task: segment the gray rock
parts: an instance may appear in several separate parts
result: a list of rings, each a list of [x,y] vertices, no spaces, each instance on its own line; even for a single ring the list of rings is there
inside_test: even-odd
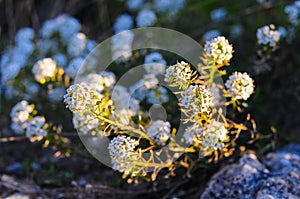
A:
[[[300,145],[292,144],[281,150],[275,153],[270,153],[260,161],[257,158],[254,154],[248,154],[243,156],[238,163],[226,166],[213,176],[201,197],[201,199],[211,199],[215,198],[230,199],[251,199],[255,198],[260,199],[300,199]]]

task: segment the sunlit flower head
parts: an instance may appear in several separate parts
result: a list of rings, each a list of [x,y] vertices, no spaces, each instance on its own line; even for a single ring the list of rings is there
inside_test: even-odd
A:
[[[90,87],[89,85],[83,82],[79,84],[77,84],[71,85],[67,90],[67,94],[64,95],[64,101],[66,105],[66,107],[70,109],[73,113],[80,112],[84,110],[88,110],[93,107],[92,106],[96,105],[97,101],[99,101],[103,96]]]
[[[193,145],[200,148],[202,153],[209,153],[212,151],[220,149],[224,147],[224,142],[227,140],[228,136],[227,137],[228,132],[223,123],[212,120],[212,122],[202,127],[196,124],[187,128],[183,136],[183,137],[185,141],[188,145]]]
[[[213,107],[213,97],[209,90],[206,89],[205,86],[199,85],[191,85],[183,92],[181,101],[180,101],[183,107],[187,109],[193,110],[195,112],[205,112],[209,113],[211,110],[212,105]]]
[[[205,43],[204,52],[205,53],[204,56],[206,60],[207,58],[206,62],[215,64],[219,66],[228,65],[230,60],[231,60],[233,52],[233,48],[231,44],[230,45],[228,41],[225,37],[221,36],[219,36]]]
[[[232,98],[240,100],[240,99],[247,100],[254,91],[254,87],[253,80],[247,73],[234,72],[229,78],[226,82],[225,85],[229,94]]]
[[[123,136],[118,136],[112,139],[108,147],[110,157],[111,157],[112,168],[120,172],[124,172],[124,174],[129,175],[129,174],[134,175],[138,173],[134,164],[134,162],[139,160],[138,154],[135,150],[136,146],[138,146],[139,142],[129,137]]]
[[[164,80],[169,83],[173,86],[178,86],[185,89],[188,87],[189,83],[192,78],[192,71],[189,64],[183,61],[181,61],[181,62],[171,66],[168,68],[167,68]]]
[[[33,73],[36,80],[37,81],[42,84],[46,83],[49,79],[55,76],[56,70],[56,62],[50,58],[45,58],[41,60],[40,60],[36,63],[34,65],[32,69],[32,73]]]

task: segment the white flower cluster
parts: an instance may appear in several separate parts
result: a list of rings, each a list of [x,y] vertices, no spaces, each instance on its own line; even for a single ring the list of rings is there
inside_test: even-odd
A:
[[[147,129],[147,133],[151,139],[152,139],[160,146],[164,146],[170,137],[171,135],[170,130],[171,132],[171,126],[169,122],[167,122],[160,120],[155,120]]]
[[[67,94],[64,95],[64,101],[66,105],[66,108],[69,108],[73,113],[80,112],[84,110],[87,110],[93,106],[104,96],[97,92],[93,89],[93,88],[84,82],[79,83],[81,84],[75,84],[70,86],[67,90]]]
[[[73,57],[81,55],[85,49],[87,44],[87,38],[85,34],[83,33],[75,33],[70,39],[70,41],[68,45],[67,50],[68,54]]]
[[[73,18],[66,14],[62,14],[57,17],[56,18],[45,21],[40,31],[41,36],[44,38],[51,38],[54,34],[55,33],[59,33],[60,36],[66,41],[70,39],[74,34],[78,33],[81,27],[81,26],[77,19]]]
[[[79,133],[85,134],[89,134],[96,135],[96,133],[100,134],[102,136],[106,136],[107,134],[100,129],[100,122],[96,116],[89,111],[87,111],[83,112],[75,113],[73,116],[73,124]]]
[[[224,147],[224,143],[227,139],[228,135],[227,137],[228,132],[223,123],[218,122],[214,120],[212,120],[210,124],[205,125],[204,127],[200,127],[200,126],[196,124],[187,128],[183,136],[184,139],[187,144],[192,145],[198,146],[203,151],[201,152],[206,152],[208,153],[214,150],[222,149]]]
[[[178,86],[181,88],[185,89],[188,87],[189,83],[189,82],[192,78],[192,71],[189,64],[183,61],[181,61],[181,62],[171,66],[168,68],[167,68],[164,80],[169,83],[173,86]]]
[[[115,109],[119,110],[124,109],[133,111],[135,114],[140,109],[139,105],[139,101],[136,99],[131,97],[130,93],[126,90],[128,89],[124,87],[119,85],[115,85],[117,86],[114,86],[111,98],[115,107]]]
[[[181,104],[187,109],[189,109],[193,111],[194,112],[199,112],[203,113],[204,112],[208,113],[210,112],[213,105],[213,98],[211,92],[203,86],[201,85],[190,85],[187,90],[184,91],[182,95]]]
[[[133,32],[128,30],[129,31],[124,31],[120,33],[113,36],[112,39],[112,59],[114,60],[127,61],[132,55],[132,45],[134,37],[134,33]]]
[[[169,100],[168,91],[163,87],[158,86],[159,80],[154,76],[156,75],[149,73],[151,74],[148,74],[144,75],[142,79],[138,81],[129,88],[130,93],[132,97],[141,101],[145,99],[146,98],[147,103],[152,104],[159,104],[167,102]]]
[[[145,62],[144,69],[145,69],[147,73],[156,74],[154,75],[161,74],[165,74],[166,62],[161,54],[157,52],[153,52],[145,56]]]
[[[1,56],[0,69],[3,75],[1,76],[3,77],[1,83],[4,85],[9,81],[13,80],[18,74],[20,70],[21,69],[26,66],[28,60],[32,55],[35,49],[34,40],[34,30],[31,28],[21,28],[17,33],[15,37],[15,46],[8,46],[4,51]]]
[[[228,40],[223,36],[219,36],[209,41],[206,41],[204,49],[205,54],[205,58],[209,60],[209,62],[213,62],[215,64],[219,66],[227,65],[232,57],[233,52],[233,48],[231,44],[229,44]]]
[[[125,30],[129,30],[133,28],[133,21],[132,17],[128,14],[123,14],[119,16],[116,20],[113,26],[115,33],[117,33],[121,32]]]
[[[276,30],[274,25],[272,24],[264,26],[263,27],[258,29],[256,34],[258,42],[258,44],[263,45],[268,45],[273,48],[276,47],[280,39],[280,32],[277,30]]]
[[[10,115],[12,122],[11,127],[16,133],[21,134],[25,132],[26,129],[26,137],[30,138],[32,142],[33,141],[39,140],[43,138],[43,137],[47,135],[47,132],[45,128],[46,126],[46,122],[44,117],[42,116],[36,116],[32,118],[34,110],[34,105],[29,105],[27,101],[23,100],[16,104],[12,109]]]
[[[15,105],[12,109],[10,115],[12,122],[11,127],[15,132],[19,134],[23,133],[27,126],[27,122],[29,119],[30,115],[33,111],[34,110],[34,106],[33,105],[29,105],[27,101],[23,100]]]
[[[285,11],[286,15],[287,13],[289,18],[290,23],[294,25],[295,26],[297,26],[299,23],[300,6],[300,1],[295,1],[293,4],[289,5],[286,6],[284,11]]]
[[[116,80],[115,77],[114,73],[110,72],[109,72],[104,71],[99,74],[93,73],[87,75],[87,77],[83,80],[87,83],[94,89],[98,92],[100,93],[104,90],[106,89],[110,89],[114,84]]]
[[[45,126],[46,122],[44,117],[42,116],[35,116],[37,117],[32,118],[28,123],[26,130],[26,137],[30,138],[32,142],[33,141],[39,140],[47,135],[47,131],[45,130]]]
[[[15,44],[7,47],[1,56],[0,68],[2,73],[1,85],[5,87],[4,91],[7,98],[11,98],[16,97],[24,99],[33,99],[34,95],[29,91],[25,93],[21,87],[15,86],[16,80],[18,81],[25,82],[25,79],[19,79],[24,78],[28,76],[23,74],[25,71],[31,71],[37,82],[44,84],[51,79],[61,81],[62,79],[53,78],[58,70],[61,77],[63,71],[69,76],[73,79],[84,60],[83,57],[87,55],[95,46],[95,41],[91,40],[88,40],[85,34],[80,32],[81,26],[78,20],[65,14],[62,14],[53,19],[46,20],[43,24],[39,32],[39,35],[35,35],[34,29],[26,27],[19,30],[18,31],[15,36]],[[53,93],[49,89],[46,93]],[[29,80],[26,84],[32,84]],[[62,67],[61,69],[57,70],[58,67]],[[56,88],[50,87],[54,90]],[[16,90],[12,92],[13,89]]]
[[[230,78],[226,81],[225,85],[229,94],[232,98],[240,100],[240,99],[247,100],[254,91],[254,87],[253,80],[247,73],[235,72],[229,77]]]
[[[128,175],[130,174],[134,176],[134,175],[138,174],[138,172],[136,168],[136,165],[134,165],[134,162],[139,160],[139,158],[138,154],[135,150],[136,146],[138,146],[139,142],[129,137],[123,136],[117,136],[110,141],[108,148],[110,157],[111,157],[112,161],[112,168],[120,172],[124,172],[124,174]]]
[[[71,78],[75,78],[76,75],[79,69],[83,63],[84,62],[84,58],[79,56],[74,58],[68,63],[70,64],[66,67],[65,71],[67,75],[68,74]]]
[[[144,27],[148,26],[153,25],[156,20],[156,15],[153,11],[146,9],[142,10],[138,13],[136,20],[137,22],[137,26],[140,27]]]
[[[42,84],[43,84],[49,79],[55,76],[56,70],[56,62],[50,58],[45,58],[41,60],[40,60],[36,63],[34,65],[32,69],[32,73],[34,74],[36,81],[37,81]]]

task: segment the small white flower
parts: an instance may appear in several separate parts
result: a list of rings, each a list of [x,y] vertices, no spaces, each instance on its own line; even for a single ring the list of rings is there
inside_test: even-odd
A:
[[[112,112],[111,119],[112,120],[117,122],[123,125],[129,125],[131,121],[131,117],[135,115],[135,112],[130,109],[116,109],[116,110]]]
[[[165,72],[166,65],[166,61],[164,60],[162,55],[161,54],[157,52],[152,52],[154,53],[151,53],[146,56],[145,57],[145,63],[144,67],[147,73],[156,74],[164,74]]]
[[[144,83],[144,87],[145,85],[146,89],[156,88],[159,82],[160,81],[156,78],[154,74],[147,74],[145,75],[144,75],[142,80]]]
[[[84,110],[87,110],[93,106],[103,97],[102,95],[98,93],[87,84],[83,82],[79,84],[77,84],[71,85],[67,90],[67,94],[64,95],[64,101],[66,105],[66,108],[69,108],[73,113],[80,112]]]
[[[134,33],[133,32],[128,30],[129,31],[124,31],[120,33],[113,36],[111,42],[112,40],[112,58],[113,60],[126,61],[132,56],[132,45],[134,37]]]
[[[58,66],[64,66],[62,67],[66,66],[67,62],[67,58],[66,55],[65,55],[61,53],[57,54],[56,53],[53,57],[52,55],[52,59],[56,62]]]
[[[42,138],[46,136],[47,135],[47,131],[46,131],[44,126],[46,123],[45,118],[41,116],[37,116],[33,118],[28,122],[28,124],[26,130],[26,137],[31,138],[31,141],[34,141]]]
[[[40,60],[36,63],[34,65],[32,69],[32,73],[34,74],[36,81],[43,84],[44,83],[50,78],[54,77],[56,70],[56,62],[50,58],[45,58],[41,60]]]
[[[2,66],[1,65],[2,76],[3,74],[1,81],[1,82],[4,86],[8,81],[12,80],[18,75],[21,68],[21,65],[15,62],[12,62],[6,65]]]
[[[268,45],[272,47],[276,47],[280,39],[280,32],[274,28],[276,27],[272,24],[270,25],[263,26],[263,27],[258,29],[256,34],[258,42],[258,44],[264,45]]]
[[[192,126],[188,127],[183,135],[183,137],[185,141],[188,145],[193,145],[199,147],[204,154],[208,154],[213,151],[216,150],[221,149],[224,147],[224,143],[227,139],[228,135],[227,137],[228,132],[223,123],[218,122],[214,120],[209,124],[207,124],[203,127],[200,127],[200,126],[196,124]]]
[[[204,86],[200,85],[190,85],[187,90],[184,91],[182,95],[183,95],[182,100],[180,101],[184,108],[185,107],[186,109],[190,109],[197,112],[205,112],[209,113],[211,110],[212,105],[213,107],[213,99],[211,94],[209,90],[207,90]]]
[[[18,103],[13,107],[11,111],[10,116],[12,120],[12,122],[18,123],[22,123],[27,121],[28,120],[30,115],[33,111],[34,110],[34,106],[33,105],[29,105],[27,101],[24,100]]]
[[[287,15],[288,13],[289,20],[292,25],[297,26],[299,23],[299,17],[300,5],[300,1],[295,1],[293,4],[289,5],[286,6],[284,10]]]
[[[48,20],[46,20],[43,24],[40,30],[40,34],[43,39],[50,38],[57,30],[58,32],[58,27],[56,21],[52,19]]]
[[[83,81],[89,84],[91,88],[92,88],[98,92],[100,93],[105,89],[111,89],[115,82],[115,77],[114,73],[110,72],[108,72],[104,71],[99,74],[93,73],[87,75],[87,77],[83,79]]]
[[[133,21],[132,17],[128,14],[123,14],[119,16],[116,20],[113,27],[114,27],[114,29],[115,33],[118,33],[125,30],[129,30],[133,28]]]
[[[34,39],[34,36],[35,34],[33,29],[29,27],[27,27],[19,29],[15,36],[15,42],[18,43],[16,44],[21,43],[25,41],[30,41]]]
[[[113,104],[117,110],[125,109],[133,111],[136,114],[139,109],[139,101],[132,97],[125,87],[119,85],[115,85],[117,86],[114,86],[111,97]]]
[[[141,10],[138,14],[136,20],[137,22],[137,26],[140,27],[144,27],[153,25],[156,20],[156,16],[154,12],[150,10]]]
[[[204,56],[207,60],[208,58],[207,62],[212,62],[220,66],[227,65],[232,57],[233,51],[232,45],[230,44],[226,38],[222,36],[218,36],[218,37],[206,42],[205,44],[204,51],[205,52]]]
[[[169,83],[173,86],[178,86],[184,89],[186,89],[187,88],[192,77],[192,71],[189,64],[183,61],[179,62],[178,63],[167,68],[164,80],[165,81]]]
[[[186,144],[191,145],[199,145],[201,143],[202,129],[199,125],[195,124],[193,126],[189,126],[185,131],[183,135],[184,140]]]
[[[136,146],[138,146],[139,142],[129,137],[123,136],[118,136],[112,139],[109,144],[108,148],[112,163],[112,168],[121,172],[123,172],[127,175],[131,174],[131,175],[135,176],[134,175],[138,174],[136,167],[133,162],[139,160],[138,154],[135,150]]]
[[[102,76],[103,80],[103,84],[106,88],[110,88],[115,84],[116,80],[115,74],[113,72],[103,71],[99,74]]]
[[[55,18],[55,20],[58,26],[58,30],[61,36],[65,43],[75,34],[78,33],[81,27],[81,26],[77,19],[73,18],[66,14],[62,14]]]
[[[86,111],[82,112],[73,114],[73,124],[75,128],[76,128],[78,132],[86,135],[87,134],[97,135],[104,136],[108,136],[108,133],[107,133],[103,131],[102,130],[100,125],[101,123],[97,117],[92,113],[89,111]]]
[[[224,147],[223,141],[224,142],[227,138],[227,134],[228,132],[223,123],[218,122],[214,120],[211,123],[204,127],[203,132],[203,136],[204,138],[202,143],[202,147],[207,151],[220,149]]]
[[[171,132],[171,126],[169,122],[167,122],[160,120],[155,120],[147,129],[147,133],[151,139],[152,139],[160,146],[164,146],[170,137],[171,135],[170,130]]]
[[[86,46],[87,40],[86,35],[83,33],[77,33],[72,36],[68,44],[67,51],[70,56],[72,56],[72,57],[81,55]]]
[[[240,99],[247,100],[254,91],[254,87],[253,80],[247,73],[234,72],[229,78],[226,82],[225,85],[230,96],[233,98],[240,100]]]

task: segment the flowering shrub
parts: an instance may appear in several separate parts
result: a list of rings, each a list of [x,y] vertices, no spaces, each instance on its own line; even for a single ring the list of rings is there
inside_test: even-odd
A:
[[[230,136],[247,129],[244,125],[235,123],[226,118],[220,107],[233,104],[235,108],[239,107],[239,100],[247,100],[254,91],[253,81],[247,73],[234,72],[226,82],[226,89],[220,85],[213,85],[214,79],[226,73],[218,69],[229,64],[233,51],[232,46],[225,37],[218,37],[206,42],[202,58],[203,62],[200,66],[200,73],[189,64],[183,61],[168,67],[164,74],[164,79],[171,87],[175,87],[179,96],[179,106],[185,117],[186,128],[181,137],[179,131],[170,121],[159,120],[151,121],[144,108],[145,104],[170,103],[169,91],[158,85],[157,75],[161,74],[165,68],[161,65],[166,63],[161,54],[153,53],[146,56],[145,63],[150,63],[153,59],[157,65],[158,70],[152,69],[155,65],[144,65],[148,74],[130,87],[129,91],[125,87],[118,85],[113,81],[104,89],[101,83],[106,81],[104,75],[91,74],[82,82],[71,86],[67,89],[67,93],[64,97],[66,105],[74,114],[74,124],[81,133],[110,138],[108,149],[113,169],[123,173],[125,177],[133,178],[141,176],[146,177],[149,171],[153,171],[151,177],[154,181],[158,172],[164,168],[173,168],[180,165],[190,168],[198,158],[178,158],[182,156],[188,156],[198,153],[200,157],[211,156],[221,157],[231,155],[228,152],[235,142],[230,139]],[[220,101],[221,96],[231,98],[230,104]],[[105,72],[110,73],[113,78],[113,72]],[[173,157],[178,157],[175,161]],[[218,104],[213,103],[218,101]]]

